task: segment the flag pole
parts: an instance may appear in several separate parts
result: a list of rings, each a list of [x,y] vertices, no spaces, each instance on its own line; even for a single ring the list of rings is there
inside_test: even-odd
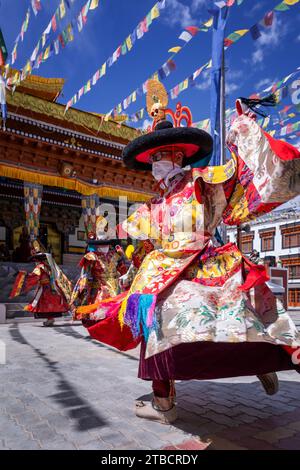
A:
[[[225,113],[226,107],[225,84],[225,54],[224,45],[223,43],[222,52],[222,61],[221,72],[220,95],[220,138],[221,142],[220,149],[220,165],[224,165],[226,161],[226,130]],[[227,233],[226,226],[223,222],[221,225],[221,237],[225,245],[227,241]]]
[[[221,153],[220,164],[224,166],[226,159],[226,134],[225,111],[226,107],[225,98],[225,55],[224,46],[223,44],[222,55],[221,80],[221,94],[220,99],[221,103],[220,110],[220,120],[221,124],[220,128],[221,138]]]

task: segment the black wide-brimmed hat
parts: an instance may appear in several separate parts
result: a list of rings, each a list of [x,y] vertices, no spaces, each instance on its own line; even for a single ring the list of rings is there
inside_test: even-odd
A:
[[[211,136],[206,131],[191,127],[174,127],[170,121],[164,120],[157,124],[154,131],[139,137],[130,142],[123,150],[123,160],[126,166],[131,169],[144,170],[151,170],[152,166],[150,162],[150,156],[160,151],[165,151],[172,150],[181,151],[184,155],[182,167],[186,166],[202,160],[212,152],[213,146],[213,141]]]

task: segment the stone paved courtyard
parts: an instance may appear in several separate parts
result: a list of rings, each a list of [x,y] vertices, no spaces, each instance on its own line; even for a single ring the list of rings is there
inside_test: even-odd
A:
[[[300,449],[300,376],[295,372],[280,373],[280,391],[275,397],[267,397],[256,378],[251,377],[228,380],[178,382],[177,387],[179,420],[172,427],[137,419],[133,412],[134,399],[149,394],[150,384],[137,379],[138,351],[121,353],[89,339],[84,328],[78,324],[66,321],[57,323],[56,328],[44,328],[40,322],[0,325],[0,339],[6,343],[7,364],[0,366],[0,449],[157,449],[179,445],[194,436],[200,437],[202,441],[212,440],[209,449]]]

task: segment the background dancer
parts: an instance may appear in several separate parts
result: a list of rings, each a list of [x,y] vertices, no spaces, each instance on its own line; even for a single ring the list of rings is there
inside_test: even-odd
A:
[[[90,305],[108,298],[117,296],[120,292],[119,277],[127,272],[127,268],[123,251],[119,244],[119,240],[110,238],[111,235],[108,229],[108,222],[103,216],[98,216],[96,223],[96,234],[92,233],[89,234],[87,245],[87,252],[80,262],[81,269],[81,274],[74,288],[71,302],[74,312],[74,319],[81,320],[85,327],[95,323],[94,315],[90,315],[89,308]]]
[[[70,310],[70,303],[72,291],[72,284],[57,264],[51,254],[44,252],[39,242],[35,240],[32,244],[32,255],[29,261],[33,261],[37,264],[31,274],[24,271],[20,271],[17,276],[10,296],[12,298],[27,292],[36,287],[37,289],[33,301],[23,309],[34,313],[35,319],[46,319],[43,326],[53,326],[56,317],[61,317]]]

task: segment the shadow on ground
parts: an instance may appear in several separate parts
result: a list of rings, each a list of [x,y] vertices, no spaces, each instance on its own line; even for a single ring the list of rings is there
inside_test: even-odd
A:
[[[57,333],[63,334],[70,337],[83,340],[87,342],[92,343],[100,348],[104,348],[105,349],[110,350],[131,360],[138,361],[138,357],[134,356],[118,350],[105,344],[92,339],[88,334],[88,331],[86,335],[86,336],[78,332],[74,329],[74,326],[83,326],[80,324],[76,325],[71,325],[73,326],[68,325],[67,327],[63,327],[60,325],[56,325],[52,327]]]
[[[50,360],[47,355],[27,341],[19,330],[18,324],[14,324],[9,328],[9,332],[13,340],[31,348],[38,357],[43,361],[50,372],[54,374],[56,378],[57,393],[49,396],[49,399],[59,404],[63,410],[67,410],[68,417],[74,421],[77,430],[82,431],[98,428],[107,424],[106,420],[84,399],[81,398],[72,384],[67,381],[63,374],[59,369],[58,363]]]

